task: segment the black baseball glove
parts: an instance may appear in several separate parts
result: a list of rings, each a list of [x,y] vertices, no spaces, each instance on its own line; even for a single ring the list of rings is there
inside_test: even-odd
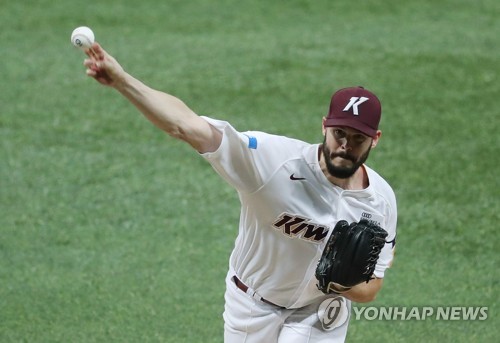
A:
[[[318,281],[318,289],[326,294],[331,293],[341,293],[362,282],[368,282],[372,276],[380,253],[385,243],[385,239],[388,234],[384,229],[366,220],[362,220],[358,223],[354,222],[349,225],[347,221],[341,220],[336,225],[327,243],[316,268],[315,275]]]

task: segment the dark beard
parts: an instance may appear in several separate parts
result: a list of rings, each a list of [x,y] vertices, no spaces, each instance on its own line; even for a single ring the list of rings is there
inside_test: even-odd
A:
[[[322,150],[324,157],[325,163],[329,174],[334,177],[342,179],[346,179],[352,176],[358,169],[367,159],[371,149],[371,145],[368,149],[359,159],[347,153],[332,153],[326,145],[326,138],[322,146]],[[349,160],[354,163],[352,167],[338,167],[333,164],[332,161],[335,157],[341,157]]]

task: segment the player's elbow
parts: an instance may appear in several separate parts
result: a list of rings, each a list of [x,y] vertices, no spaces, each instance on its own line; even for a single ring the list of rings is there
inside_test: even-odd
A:
[[[375,300],[378,293],[382,287],[383,279],[373,279],[368,283],[362,283],[355,286],[345,295],[349,295],[350,300],[359,303],[367,303],[371,302]]]

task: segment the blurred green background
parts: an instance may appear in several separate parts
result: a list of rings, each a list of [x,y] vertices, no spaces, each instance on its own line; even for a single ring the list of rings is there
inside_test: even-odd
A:
[[[385,342],[496,342],[500,334],[498,315],[499,265],[499,157],[499,110],[500,3],[495,0],[319,1],[224,1],[220,0],[166,1],[19,1],[2,1],[0,14],[1,72],[0,99],[0,342],[222,342],[224,277],[237,229],[239,205],[236,195],[194,151],[155,128],[113,90],[102,87],[84,75],[83,54],[69,44],[71,31],[81,25],[91,26],[101,44],[131,73],[151,86],[182,98],[195,112],[231,122],[239,130],[260,130],[315,142],[321,141],[321,117],[327,113],[331,93],[341,87],[363,85],[378,94],[383,104],[382,139],[367,163],[390,181],[398,197],[399,215],[397,255],[392,269],[387,272],[384,287],[373,306],[488,306],[487,321],[383,321],[351,320],[347,341]]]

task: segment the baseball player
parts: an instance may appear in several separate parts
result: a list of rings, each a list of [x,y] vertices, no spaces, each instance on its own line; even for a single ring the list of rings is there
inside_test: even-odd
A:
[[[87,74],[102,84],[114,88],[140,110],[150,121],[173,137],[185,141],[210,163],[217,173],[237,191],[241,204],[239,231],[230,259],[226,282],[224,321],[224,342],[343,342],[346,336],[352,302],[368,302],[373,300],[381,288],[385,270],[391,265],[395,240],[397,211],[394,192],[385,180],[365,164],[371,149],[377,145],[382,134],[378,127],[381,114],[381,104],[374,94],[361,87],[343,88],[333,95],[328,113],[322,120],[324,139],[321,144],[311,144],[298,140],[257,131],[239,132],[227,122],[197,115],[178,98],[149,87],[129,74],[98,43],[94,43],[84,62]],[[315,270],[329,237],[339,221],[356,222],[362,219],[384,229],[388,235],[369,280],[349,287],[332,283],[327,294],[318,289]],[[293,119],[287,115],[284,121]]]

